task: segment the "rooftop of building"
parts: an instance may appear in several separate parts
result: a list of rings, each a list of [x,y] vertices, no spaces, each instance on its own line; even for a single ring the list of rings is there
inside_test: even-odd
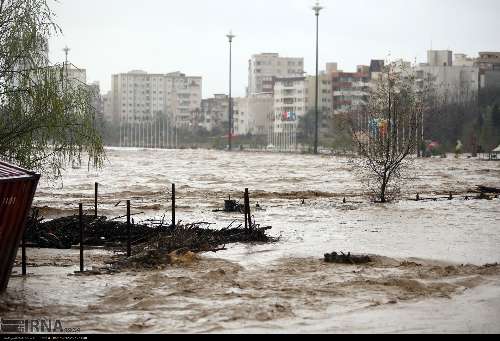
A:
[[[29,171],[15,166],[4,162],[0,161],[0,181],[5,181],[14,179],[31,178],[37,174],[34,173]]]

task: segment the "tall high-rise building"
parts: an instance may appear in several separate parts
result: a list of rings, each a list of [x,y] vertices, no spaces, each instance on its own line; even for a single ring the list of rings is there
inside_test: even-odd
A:
[[[304,75],[304,58],[293,58],[281,57],[276,53],[264,53],[262,54],[253,55],[249,61],[248,76],[248,83],[247,96],[263,93],[272,93],[273,91],[274,83],[273,78],[301,77]]]

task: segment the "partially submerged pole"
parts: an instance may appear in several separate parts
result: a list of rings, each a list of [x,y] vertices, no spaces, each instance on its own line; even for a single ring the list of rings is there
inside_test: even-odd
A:
[[[83,218],[83,204],[79,203],[79,219],[80,239],[80,272],[84,273],[84,237]]]
[[[251,231],[253,229],[251,215],[250,200],[248,187],[245,190],[245,200],[246,214],[248,221],[248,227],[250,230]]]
[[[95,217],[97,220],[98,216],[98,191],[99,185],[96,181],[95,186]]]
[[[245,189],[244,198],[244,207],[245,225],[245,230],[247,230],[249,228],[248,223],[248,211],[247,207],[248,207],[247,197],[248,193],[248,189]]]
[[[176,214],[175,210],[176,202],[176,193],[175,184],[172,184],[172,228],[175,228],[176,226]]]
[[[22,241],[22,275],[24,278],[27,274],[27,266],[26,247],[26,239],[25,234],[23,234]]]
[[[130,200],[128,200],[127,203],[127,258],[130,258],[131,256],[131,208],[130,210],[131,204]]]

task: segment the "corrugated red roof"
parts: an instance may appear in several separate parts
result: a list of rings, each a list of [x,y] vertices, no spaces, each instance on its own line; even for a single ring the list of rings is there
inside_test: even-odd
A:
[[[0,162],[0,180],[13,179],[28,177],[32,177],[35,173],[30,172],[14,166],[4,163],[5,162]]]
[[[39,179],[39,175],[23,169],[1,162],[0,163],[0,293],[4,291],[7,287],[17,253],[18,247],[25,230],[28,215]]]

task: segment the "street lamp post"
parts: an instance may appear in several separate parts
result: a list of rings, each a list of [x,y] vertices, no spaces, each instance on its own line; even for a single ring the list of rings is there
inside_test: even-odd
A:
[[[229,40],[229,109],[228,116],[229,114],[228,122],[229,120],[228,141],[228,150],[231,151],[232,149],[232,145],[233,123],[233,116],[232,93],[232,44],[233,38],[237,37],[230,31],[230,33],[226,36]]]
[[[319,134],[319,19],[320,11],[324,8],[320,6],[319,2],[312,8],[315,13],[316,17],[316,79],[315,109],[315,133],[314,150],[314,154],[318,154]]]

